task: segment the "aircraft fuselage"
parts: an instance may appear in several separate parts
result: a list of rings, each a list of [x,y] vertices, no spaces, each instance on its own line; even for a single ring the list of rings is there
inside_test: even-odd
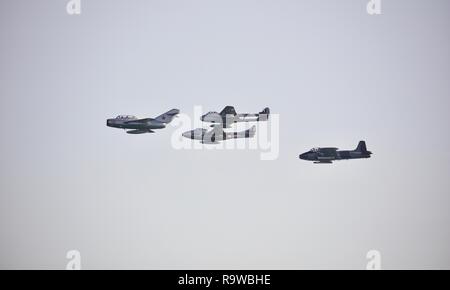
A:
[[[107,122],[107,126],[116,128],[127,129],[147,130],[158,129],[162,129],[166,127],[166,124],[158,121],[154,119],[148,118],[148,119],[136,121],[124,119],[125,120],[115,119],[108,119]]]
[[[367,150],[365,141],[360,141],[356,149],[354,150],[337,150],[339,149],[334,147],[320,148],[314,148],[306,152],[299,155],[299,159],[310,161],[314,161],[314,163],[332,163],[332,161],[339,160],[360,159],[367,158],[371,157],[372,152]]]
[[[215,129],[209,131],[203,128],[199,128],[194,130],[188,131],[182,134],[183,137],[195,140],[199,140],[203,143],[208,144],[214,144],[218,142],[230,139],[249,138],[254,137],[256,128],[254,125],[253,127],[249,129],[242,132],[226,132],[220,129],[219,130]]]
[[[331,161],[336,160],[357,159],[366,158],[370,158],[371,153],[367,153],[359,152],[351,150],[340,150],[342,151],[337,151],[332,154],[322,154],[319,152],[311,152],[309,151],[304,153],[300,155],[300,159],[304,160],[313,161],[329,160]]]

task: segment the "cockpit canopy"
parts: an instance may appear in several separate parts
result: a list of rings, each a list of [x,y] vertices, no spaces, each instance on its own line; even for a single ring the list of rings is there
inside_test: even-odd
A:
[[[128,119],[137,119],[137,117],[132,115],[120,115],[115,118],[121,120]]]
[[[201,117],[202,122],[203,121],[217,123],[221,123],[222,121],[222,116],[217,112],[211,111]]]
[[[334,154],[339,149],[335,147],[314,147],[316,148],[313,148],[308,152],[317,153]]]

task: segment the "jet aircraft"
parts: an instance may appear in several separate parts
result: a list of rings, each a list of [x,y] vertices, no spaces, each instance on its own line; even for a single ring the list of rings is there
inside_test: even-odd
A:
[[[269,117],[270,113],[270,109],[266,108],[258,114],[237,114],[235,108],[232,106],[226,106],[220,113],[216,112],[209,112],[201,117],[201,121],[206,122],[213,123],[211,127],[215,126],[214,124],[222,124],[222,128],[230,128],[231,124],[239,122],[250,122],[267,121]]]
[[[178,115],[180,111],[177,109],[173,109],[155,118],[150,118],[138,119],[137,117],[128,115],[120,115],[113,119],[107,119],[107,126],[110,127],[125,129],[127,134],[133,134],[154,133],[153,129],[161,129],[166,127],[166,124],[170,123],[176,115]]]
[[[365,141],[360,141],[356,149],[354,150],[338,150],[338,148],[331,147],[323,148],[314,148],[300,155],[299,158],[303,160],[312,161],[317,164],[329,164],[336,160],[360,159],[361,158],[370,158],[372,153],[372,152],[367,150]]]
[[[198,128],[194,130],[188,131],[182,134],[183,137],[188,138],[195,140],[200,140],[201,143],[206,144],[217,144],[221,141],[230,139],[247,138],[254,138],[256,131],[256,126],[252,126],[250,129],[240,132],[224,132],[222,126],[216,126],[212,128],[214,129],[209,130],[202,128]]]

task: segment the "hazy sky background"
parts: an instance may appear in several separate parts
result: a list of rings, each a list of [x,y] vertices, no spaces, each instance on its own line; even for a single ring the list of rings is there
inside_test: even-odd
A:
[[[67,250],[80,250],[83,269],[117,268],[172,269],[308,269],[346,268],[365,269],[367,251],[374,249],[381,251],[383,268],[450,268],[450,100],[450,1],[384,0],[380,17],[366,14],[366,0],[322,1],[239,0],[131,1],[82,0],[82,13],[78,16],[67,15],[64,0],[32,1],[0,0],[0,268],[65,268]],[[267,106],[280,115],[280,157],[275,161],[261,161],[257,150],[220,151],[174,150],[170,143],[173,127],[155,133],[133,136],[105,126],[106,119],[123,113],[152,118],[174,107],[192,115],[194,105],[202,105],[205,110],[220,110],[226,105],[234,105],[239,112],[257,112]],[[374,154],[371,159],[337,162],[330,166],[313,164],[299,159],[297,155],[315,146],[333,146],[351,150],[363,139]]]

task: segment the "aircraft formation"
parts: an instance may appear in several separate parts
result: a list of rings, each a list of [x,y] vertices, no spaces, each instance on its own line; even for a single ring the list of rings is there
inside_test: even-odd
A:
[[[220,113],[213,111],[201,116],[200,121],[207,123],[211,123],[210,130],[203,128],[197,128],[183,133],[182,136],[189,139],[197,140],[204,144],[217,144],[222,141],[241,138],[253,138],[256,133],[256,126],[252,126],[250,129],[239,132],[225,132],[225,129],[230,129],[232,124],[242,122],[253,122],[268,121],[270,113],[270,108],[265,108],[261,112],[252,114],[244,113],[238,114],[233,106],[226,106]],[[154,133],[154,129],[164,129],[181,111],[177,109],[173,109],[155,118],[146,118],[140,119],[131,115],[120,115],[115,118],[107,119],[107,126],[110,127],[123,129],[129,134],[135,134]],[[352,150],[339,150],[335,147],[317,147],[298,155],[301,160],[311,161],[315,164],[330,164],[334,161],[341,160],[360,159],[371,158],[372,152],[367,150],[365,141],[360,141],[356,149]]]
[[[203,128],[199,128],[182,133],[183,137],[199,141],[204,144],[217,144],[221,141],[230,139],[247,138],[254,138],[256,131],[256,125],[247,130],[240,132],[225,132],[224,129],[231,128],[231,124],[241,122],[252,122],[267,121],[270,114],[270,109],[266,108],[258,114],[237,114],[234,107],[228,105],[220,113],[216,112],[210,112],[200,117],[201,121],[211,123],[212,129],[208,130]],[[107,119],[107,126],[110,127],[124,129],[129,134],[135,134],[154,133],[154,129],[162,129],[176,117],[180,112],[178,109],[173,109],[155,118],[146,118],[140,119],[131,115],[120,115],[115,118]]]
[[[266,121],[269,119],[270,109],[266,108],[261,112],[257,114],[237,114],[234,107],[230,106],[226,106],[220,113],[216,112],[210,112],[202,116],[200,120],[204,122],[212,123],[211,128],[213,129],[209,130],[203,128],[199,128],[186,132],[182,134],[183,137],[199,141],[204,144],[217,144],[221,141],[224,141],[229,139],[250,138],[254,138],[256,131],[256,126],[252,126],[250,129],[240,132],[225,132],[224,129],[231,128],[232,123],[245,122],[253,122]]]

